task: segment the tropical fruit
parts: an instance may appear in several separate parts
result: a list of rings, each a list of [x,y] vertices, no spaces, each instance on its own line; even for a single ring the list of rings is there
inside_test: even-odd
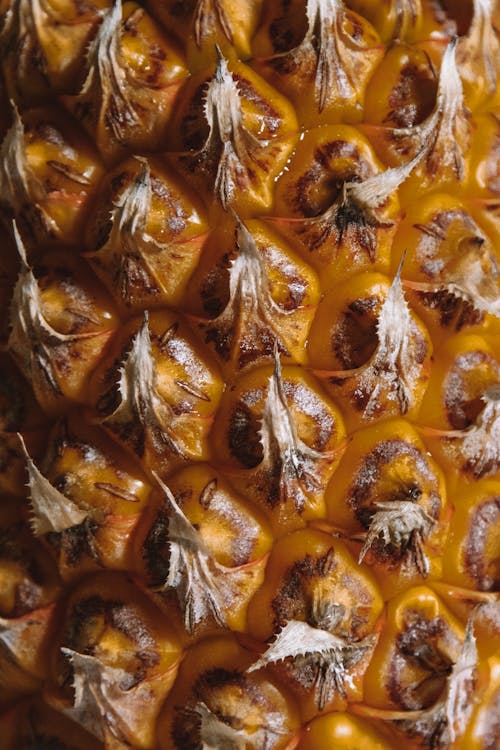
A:
[[[494,750],[500,747],[500,93],[500,7],[489,0],[326,0],[0,0],[0,221],[1,253],[0,296],[0,745],[8,750],[360,750]]]

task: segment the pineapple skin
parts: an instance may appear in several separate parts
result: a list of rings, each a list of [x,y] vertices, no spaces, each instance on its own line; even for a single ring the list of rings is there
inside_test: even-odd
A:
[[[1,0],[0,5],[0,241],[0,429],[0,730],[5,750],[57,747],[66,750],[321,750],[326,747],[433,750],[492,750],[500,746],[500,292],[498,283],[500,256],[500,10],[495,0],[290,0],[148,0],[136,2]]]

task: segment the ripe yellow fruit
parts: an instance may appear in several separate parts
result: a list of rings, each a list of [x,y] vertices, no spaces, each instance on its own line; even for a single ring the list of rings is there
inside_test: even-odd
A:
[[[500,8],[494,0],[47,0],[0,0],[0,577],[0,745],[7,750],[347,750],[494,750],[500,746],[500,283]]]

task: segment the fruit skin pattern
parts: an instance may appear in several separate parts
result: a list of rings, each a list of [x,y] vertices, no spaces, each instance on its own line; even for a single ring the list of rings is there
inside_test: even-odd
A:
[[[0,745],[7,750],[377,750],[494,750],[500,747],[500,129],[500,5],[497,0],[80,0],[0,0]]]

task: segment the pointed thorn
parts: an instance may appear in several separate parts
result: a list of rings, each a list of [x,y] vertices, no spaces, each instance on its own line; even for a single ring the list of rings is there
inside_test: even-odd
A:
[[[29,265],[27,261],[27,254],[25,246],[23,242],[20,234],[15,220],[12,220],[12,227],[15,240],[20,259],[24,270],[29,270]]]
[[[394,281],[400,281],[402,273],[403,266],[405,261],[408,250],[405,248],[402,253],[401,259],[398,266],[395,276]]]

